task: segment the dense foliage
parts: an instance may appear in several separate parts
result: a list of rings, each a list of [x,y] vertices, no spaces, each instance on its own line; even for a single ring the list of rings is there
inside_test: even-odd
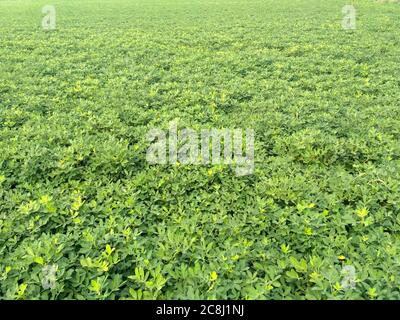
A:
[[[57,30],[45,32],[41,27],[43,1],[6,1],[0,1],[0,297],[4,299],[319,299],[400,299],[400,143],[400,63],[400,5],[366,0],[352,1],[357,9],[357,30],[341,29],[343,0],[256,1],[250,0],[164,0],[52,1],[57,10]],[[255,132],[255,174],[238,178],[228,166],[148,165],[146,132],[155,127],[166,128],[172,119],[179,119],[180,126],[195,128],[253,128]],[[54,268],[55,288],[44,285],[48,268]],[[345,266],[356,272],[351,284],[346,286]]]

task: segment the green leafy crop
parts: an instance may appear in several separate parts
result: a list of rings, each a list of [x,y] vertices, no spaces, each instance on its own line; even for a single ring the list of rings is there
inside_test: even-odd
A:
[[[344,31],[341,25],[343,0],[290,0],[221,0],[217,1],[159,0],[51,1],[56,9],[56,30],[44,30],[41,26],[43,1],[0,1],[0,299],[400,299],[400,107],[400,5],[366,0],[351,1],[357,10],[357,29]],[[147,132],[153,128],[166,129],[173,119],[189,128],[252,128],[255,132],[255,173],[239,178],[228,165],[150,165],[146,160]]]

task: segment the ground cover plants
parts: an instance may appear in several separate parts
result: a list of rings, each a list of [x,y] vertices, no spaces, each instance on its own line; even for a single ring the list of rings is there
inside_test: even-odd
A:
[[[400,144],[400,76],[400,4],[370,1],[262,0],[157,0],[51,1],[56,9],[56,30],[42,30],[44,0],[1,0],[0,7],[0,297],[4,299],[400,299],[400,208]],[[220,165],[151,164],[146,161],[147,133],[153,128],[168,129],[168,123],[177,119],[180,126],[198,130],[216,128],[250,128],[254,130],[254,174],[237,177],[230,166]],[[342,6],[353,5],[357,11],[357,27],[353,30],[342,29]]]

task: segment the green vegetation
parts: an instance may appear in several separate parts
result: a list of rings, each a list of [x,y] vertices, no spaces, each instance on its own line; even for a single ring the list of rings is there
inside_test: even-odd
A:
[[[0,1],[0,293],[2,299],[299,299],[400,299],[400,141],[400,61],[400,5],[366,0],[352,1],[357,10],[357,30],[345,30],[341,27],[343,0],[264,0],[164,0],[52,1],[57,13],[57,30],[46,31],[41,28],[43,1],[6,1]],[[180,126],[194,128],[253,128],[255,132],[255,174],[238,178],[229,166],[150,165],[146,160],[147,132],[154,127],[165,129],[177,117]]]

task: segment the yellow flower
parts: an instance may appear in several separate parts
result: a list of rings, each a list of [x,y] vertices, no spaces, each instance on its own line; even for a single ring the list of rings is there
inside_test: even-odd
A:
[[[313,230],[312,229],[307,227],[304,231],[306,235],[311,236],[313,234]]]
[[[346,257],[343,255],[339,255],[338,258],[341,262],[342,261],[346,260]]]
[[[39,202],[44,205],[47,205],[51,200],[51,199],[48,195],[44,195],[40,198]]]
[[[363,208],[356,211],[357,216],[361,218],[361,219],[365,218],[368,214],[369,212],[367,208]]]
[[[236,255],[232,257],[232,260],[235,261],[239,260],[240,256],[238,255]]]
[[[218,274],[214,271],[210,273],[210,281],[216,281],[218,277]]]

